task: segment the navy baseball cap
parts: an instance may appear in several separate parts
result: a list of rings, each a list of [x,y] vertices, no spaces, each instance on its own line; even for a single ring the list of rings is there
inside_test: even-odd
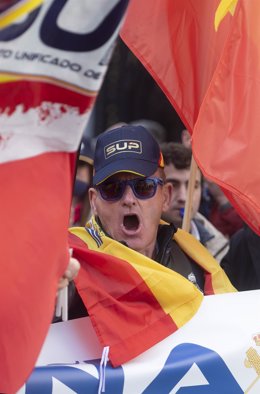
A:
[[[108,130],[98,136],[94,157],[94,167],[93,184],[96,185],[101,183],[111,176],[119,172],[128,172],[133,173],[139,176],[147,177],[155,173],[158,167],[164,168],[163,157],[158,143],[154,138],[151,133],[142,126],[131,125],[127,125],[117,128]]]

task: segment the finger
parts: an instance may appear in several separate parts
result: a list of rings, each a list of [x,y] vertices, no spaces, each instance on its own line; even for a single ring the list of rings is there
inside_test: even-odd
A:
[[[70,281],[74,279],[78,274],[80,268],[80,264],[77,259],[73,258],[70,258],[70,261],[68,266],[64,274],[64,278],[65,277]]]

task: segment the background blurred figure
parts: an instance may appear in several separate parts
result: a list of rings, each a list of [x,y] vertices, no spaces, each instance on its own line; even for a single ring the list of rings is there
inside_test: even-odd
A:
[[[165,142],[166,140],[166,129],[158,122],[153,120],[147,119],[138,119],[140,120],[136,120],[129,123],[132,125],[136,125],[135,126],[139,125],[145,127],[153,136],[159,144]]]
[[[260,237],[250,228],[245,224],[244,227],[235,233],[230,239],[230,248],[226,256],[222,259],[221,264],[222,267],[225,271],[233,285],[240,291],[260,289]]]
[[[120,121],[118,122],[113,124],[108,127],[105,131],[108,131],[113,129],[117,127],[126,126],[124,125],[128,124],[122,121]]]
[[[244,227],[244,222],[235,209],[231,204],[219,186],[213,182],[207,180],[206,185],[208,193],[208,201],[206,205],[204,201],[204,209],[207,205],[207,217],[214,226],[225,235],[230,238],[234,234],[240,229]]]
[[[182,226],[184,210],[188,194],[188,185],[190,177],[190,168],[192,156],[192,152],[190,148],[184,146],[183,144],[171,142],[169,143],[161,144],[161,147],[165,163],[165,167],[166,181],[172,184],[172,199],[168,210],[163,214],[162,218],[168,222],[173,223],[178,227]],[[227,253],[229,245],[228,239],[220,232],[201,214],[198,211],[200,205],[202,189],[202,175],[198,168],[196,175],[195,187],[192,199],[192,204],[190,233],[198,239],[211,253],[218,261]]]
[[[181,141],[184,146],[188,148],[191,148],[191,136],[188,130],[187,129],[183,129],[181,133]]]
[[[93,169],[93,154],[92,139],[85,137],[83,137],[80,147],[80,151],[77,164],[76,175],[74,186],[71,208],[70,221],[69,226],[76,226],[80,225],[85,226],[85,224],[89,218],[91,210],[88,195],[88,188],[92,185]]]

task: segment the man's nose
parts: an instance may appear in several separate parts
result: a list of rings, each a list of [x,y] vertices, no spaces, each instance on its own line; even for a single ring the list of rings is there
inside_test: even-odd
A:
[[[184,185],[180,185],[178,193],[178,197],[179,201],[183,201],[186,202],[187,196],[187,189],[186,185],[182,184]]]
[[[127,185],[121,200],[126,205],[131,205],[135,204],[136,200],[136,198],[132,189],[130,185]]]

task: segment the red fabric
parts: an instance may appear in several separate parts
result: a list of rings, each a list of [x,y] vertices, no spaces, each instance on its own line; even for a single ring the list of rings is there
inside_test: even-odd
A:
[[[87,309],[94,328],[102,346],[110,346],[109,357],[113,366],[118,366],[135,357],[178,329],[170,315],[164,311],[151,291],[140,275],[127,261],[102,253],[89,250],[84,242],[74,234],[69,234],[69,243],[73,251],[73,256],[81,262],[81,270],[75,282],[80,295]]]
[[[229,237],[230,237],[236,232],[244,226],[244,222],[243,221],[234,208],[230,204],[227,208],[223,209],[221,209],[216,203],[211,209],[209,217],[210,222],[223,234]]]
[[[220,0],[164,0],[150,0],[148,6],[146,0],[131,0],[121,37],[148,70],[162,89],[179,114],[186,126],[192,134],[192,143],[195,159],[205,176],[220,185],[226,195],[239,214],[256,232],[260,235],[260,174],[258,170],[258,151],[260,144],[259,126],[260,122],[260,112],[258,106],[260,99],[259,77],[260,26],[258,19],[260,4],[258,0],[238,0],[234,16],[229,13],[225,16],[216,33],[214,26],[214,17]]]
[[[259,82],[260,76],[259,63],[260,49],[259,45],[260,39],[260,26],[258,18],[260,10],[260,3],[256,0],[249,1],[245,0],[240,0],[237,5],[228,39],[222,53],[221,58],[202,105],[193,135],[193,149],[196,160],[206,176],[210,178],[221,186],[231,203],[239,213],[243,220],[247,222],[254,231],[260,234],[260,186],[259,157],[260,135],[259,131],[260,117],[259,107],[260,97],[260,87]]]
[[[177,111],[188,129],[192,131],[198,115],[199,109],[218,61],[232,16],[227,16],[220,26],[217,35],[214,30],[214,20],[215,12],[220,0],[163,0],[149,0],[149,6],[146,0],[131,0],[127,13],[125,22],[120,34],[125,43],[144,65],[164,92]]]
[[[19,80],[19,79],[13,82],[0,83],[0,108],[10,115],[15,111],[17,106],[22,104],[23,108],[23,112],[26,112],[32,108],[39,108],[44,101],[51,102],[55,102],[63,104],[62,109],[63,113],[68,112],[68,106],[77,107],[81,115],[88,110],[93,101],[93,97],[85,95],[83,100],[83,92],[77,92],[59,85],[56,85],[47,81],[33,81]],[[45,110],[41,109],[39,111],[39,118],[43,121],[47,119],[50,115],[50,112],[47,107]]]
[[[67,153],[51,153],[24,160],[20,160],[0,165],[1,201],[0,210],[1,224],[0,228],[1,250],[1,262],[0,313],[1,318],[0,333],[0,393],[13,393],[22,385],[33,369],[53,315],[58,280],[63,274],[68,263],[67,230],[70,206],[72,183],[71,168],[73,156]]]

